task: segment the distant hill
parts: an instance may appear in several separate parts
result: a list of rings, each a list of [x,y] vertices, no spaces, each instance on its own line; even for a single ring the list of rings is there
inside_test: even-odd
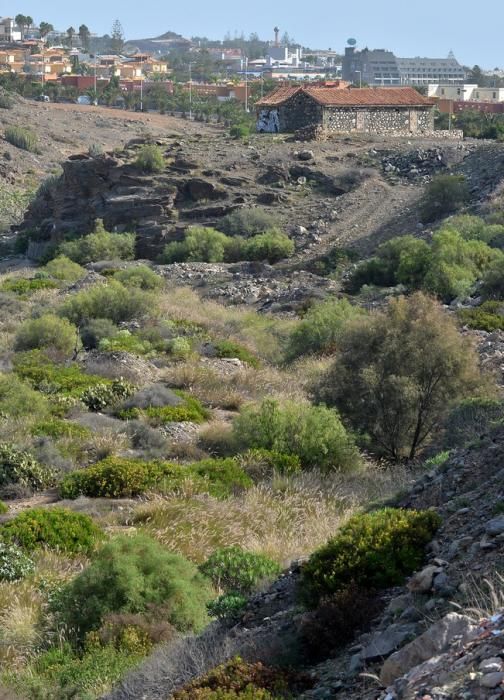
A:
[[[125,45],[125,52],[132,52],[137,51],[158,54],[164,54],[173,49],[188,48],[192,45],[191,40],[185,38],[181,35],[171,31],[168,31],[161,35],[153,38],[137,39],[128,40]]]

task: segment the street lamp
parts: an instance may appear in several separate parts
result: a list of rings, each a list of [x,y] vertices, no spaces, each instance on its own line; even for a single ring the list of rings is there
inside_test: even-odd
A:
[[[358,73],[359,75],[359,88],[362,88],[362,71],[360,70],[355,70],[354,73]]]

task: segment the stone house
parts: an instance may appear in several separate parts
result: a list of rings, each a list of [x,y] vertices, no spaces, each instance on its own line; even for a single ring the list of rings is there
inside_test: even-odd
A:
[[[433,101],[423,96],[412,87],[388,88],[358,88],[306,86],[304,87],[280,87],[257,102],[257,131],[273,133],[278,132],[292,132],[309,127],[317,127],[327,133],[344,133],[357,132],[399,135],[424,134],[432,132],[434,127]]]

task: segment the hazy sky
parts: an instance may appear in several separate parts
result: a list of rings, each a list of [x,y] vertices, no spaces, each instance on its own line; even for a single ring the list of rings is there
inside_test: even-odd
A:
[[[50,21],[58,30],[86,23],[94,33],[109,32],[114,19],[120,18],[127,38],[153,37],[170,30],[186,36],[204,36],[221,39],[227,31],[247,34],[255,31],[262,37],[272,37],[275,24],[301,44],[319,48],[343,49],[347,38],[356,37],[359,47],[387,48],[404,57],[423,55],[434,57],[445,57],[451,48],[460,62],[471,66],[477,62],[486,69],[504,65],[502,34],[504,7],[502,0],[482,0],[478,3],[461,0],[425,0],[409,3],[404,0],[357,0],[337,3],[333,0],[306,2],[299,0],[277,0],[271,4],[233,0],[194,0],[187,2],[160,0],[120,0],[89,0],[79,3],[57,0],[42,3],[38,0],[19,0],[13,5],[2,0],[0,14],[29,14],[37,21]]]

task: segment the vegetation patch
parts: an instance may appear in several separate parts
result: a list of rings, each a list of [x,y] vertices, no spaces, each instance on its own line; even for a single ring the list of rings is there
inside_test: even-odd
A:
[[[28,298],[33,294],[38,291],[46,289],[56,289],[59,285],[54,280],[43,277],[35,278],[19,278],[8,278],[4,280],[1,286],[2,291],[13,293],[24,299]]]
[[[29,151],[34,153],[38,152],[38,143],[36,134],[29,129],[17,126],[10,126],[5,128],[4,138],[11,144],[23,150]]]
[[[405,576],[416,570],[424,559],[426,545],[430,542],[441,523],[441,518],[433,511],[412,511],[389,508],[370,513],[353,516],[341,529],[336,536],[313,554],[303,568],[300,589],[302,600],[310,606],[316,606],[321,599],[344,590],[349,585],[357,585],[361,588],[373,590],[401,584]]]
[[[29,452],[15,448],[17,447],[4,443],[0,443],[0,491],[6,487],[17,484],[31,490],[35,491],[44,489],[54,485],[55,481],[55,473],[50,467],[40,464]]]
[[[504,330],[504,301],[486,301],[480,306],[458,310],[458,315],[461,323],[471,328],[483,330],[490,332],[497,330]]]
[[[7,543],[13,543],[29,552],[41,547],[58,550],[69,554],[90,553],[103,535],[101,530],[93,521],[91,517],[59,507],[51,508],[36,508],[25,510],[6,523],[0,526],[0,540]]]

